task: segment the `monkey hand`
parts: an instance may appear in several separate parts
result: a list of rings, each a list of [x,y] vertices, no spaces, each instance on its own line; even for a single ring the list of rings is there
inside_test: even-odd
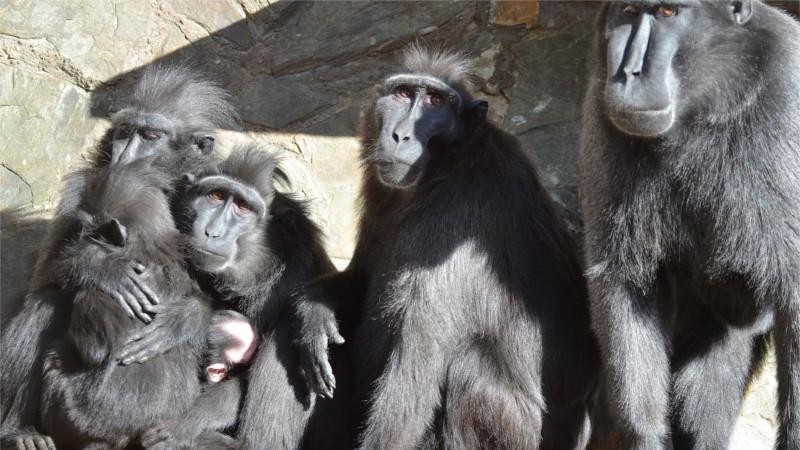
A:
[[[53,441],[49,436],[41,434],[33,430],[21,430],[21,431],[9,433],[0,439],[0,447],[4,450],[8,449],[19,450],[57,450]]]
[[[158,315],[153,322],[139,329],[128,338],[117,358],[121,365],[126,365],[137,363],[143,363],[152,358],[162,354],[182,343],[180,336],[182,334],[180,321],[184,307],[174,305],[157,305],[152,307],[152,311]],[[187,314],[186,321],[193,319]]]
[[[310,390],[318,395],[328,398],[332,398],[336,385],[336,381],[329,361],[328,350],[329,344],[342,344],[346,341],[339,333],[335,314],[330,307],[322,303],[305,301],[298,304],[297,309],[300,325],[299,336],[296,343],[300,353],[301,367]]]
[[[141,446],[145,449],[152,450],[190,449],[194,447],[193,442],[195,436],[183,430],[179,423],[168,421],[165,425],[154,427],[142,434],[141,439]]]
[[[150,286],[157,284],[151,281],[155,271],[150,270],[138,262],[118,261],[119,267],[109,269],[112,275],[97,282],[99,288],[112,297],[127,314],[131,318],[137,318],[145,323],[150,323],[155,312],[154,306],[160,303],[159,297]]]

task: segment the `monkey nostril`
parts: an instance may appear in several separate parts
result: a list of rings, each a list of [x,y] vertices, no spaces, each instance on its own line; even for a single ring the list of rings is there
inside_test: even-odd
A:
[[[410,140],[410,137],[407,136],[403,138],[403,141],[406,142]]]
[[[632,74],[633,76],[638,77],[641,75],[641,71],[633,71]]]
[[[396,133],[392,133],[392,137],[396,143],[399,143],[399,137]]]

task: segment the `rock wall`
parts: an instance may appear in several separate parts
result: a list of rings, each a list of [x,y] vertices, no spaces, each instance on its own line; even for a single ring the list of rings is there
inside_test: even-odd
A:
[[[586,80],[586,59],[597,1],[567,1],[303,2],[268,0],[220,0],[201,2],[190,0],[96,0],[68,1],[6,0],[0,18],[0,207],[2,211],[2,320],[13,314],[33,264],[37,243],[47,226],[49,210],[57,203],[61,177],[82,164],[83,157],[107,128],[107,116],[116,95],[148,64],[178,61],[190,63],[221,82],[231,92],[244,120],[245,132],[225,132],[221,143],[228,147],[241,140],[255,140],[283,155],[283,164],[294,184],[289,188],[311,201],[313,215],[326,232],[328,250],[341,267],[352,253],[359,172],[355,130],[364,101],[370,98],[375,83],[391,70],[403,45],[416,40],[454,47],[474,57],[480,96],[490,101],[490,116],[520,138],[555,199],[573,213],[577,213],[576,158],[581,102]],[[767,376],[757,384],[756,405],[746,408],[735,439],[748,449],[769,448],[774,437],[774,380]],[[797,1],[777,2],[797,13]]]

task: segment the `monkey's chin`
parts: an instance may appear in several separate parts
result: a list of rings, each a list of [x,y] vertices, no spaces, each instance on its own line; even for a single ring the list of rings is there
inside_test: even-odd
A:
[[[648,138],[652,138],[660,136],[668,132],[672,127],[675,121],[675,110],[672,104],[662,109],[654,110],[609,110],[609,117],[614,126],[624,133],[632,136]]]
[[[378,177],[382,184],[393,188],[404,189],[408,189],[414,187],[419,180],[421,174],[419,170],[413,166],[400,162],[379,162],[377,169]]]
[[[226,270],[229,266],[230,259],[226,255],[222,255],[195,248],[191,258],[192,265],[199,271],[211,274],[218,274]]]

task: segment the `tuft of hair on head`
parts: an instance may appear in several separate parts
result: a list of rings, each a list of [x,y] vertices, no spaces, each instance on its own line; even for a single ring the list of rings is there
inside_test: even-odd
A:
[[[206,78],[199,69],[183,64],[156,64],[147,67],[129,93],[120,100],[117,114],[123,111],[135,111],[161,114],[171,119],[181,122],[181,126],[192,129],[212,130],[216,128],[239,129],[239,116],[231,101],[230,94],[216,83]]]
[[[162,171],[153,168],[147,160],[140,160],[128,164],[112,167],[107,170],[92,172],[85,184],[82,196],[82,210],[108,218],[117,218],[122,220],[125,225],[135,224],[145,229],[173,228],[168,201],[168,196],[172,190],[171,179]]]
[[[218,168],[220,173],[236,179],[245,184],[253,187],[265,197],[274,191],[274,182],[276,178],[285,178],[284,174],[278,167],[278,156],[254,144],[236,146]]]
[[[414,42],[406,47],[402,53],[401,63],[406,72],[431,75],[451,85],[460,84],[468,87],[471,83],[472,71],[472,64],[464,53],[441,47],[431,47],[418,42]]]

